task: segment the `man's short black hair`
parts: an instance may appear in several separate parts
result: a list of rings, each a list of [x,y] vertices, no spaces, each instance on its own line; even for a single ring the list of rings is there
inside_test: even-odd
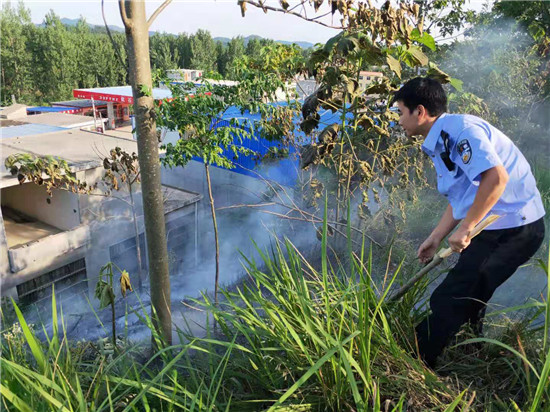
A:
[[[420,105],[423,105],[431,116],[438,116],[447,111],[447,96],[441,84],[437,81],[431,78],[418,77],[408,81],[394,94],[393,103],[401,101],[411,112]]]

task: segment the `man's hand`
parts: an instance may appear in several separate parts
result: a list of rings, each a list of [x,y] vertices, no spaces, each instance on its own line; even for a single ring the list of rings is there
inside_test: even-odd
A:
[[[430,235],[420,246],[417,253],[417,256],[421,262],[425,264],[431,261],[436,252],[438,247],[441,241]]]
[[[461,225],[453,234],[449,237],[448,242],[452,251],[459,253],[468,247],[471,241],[470,237],[471,231],[470,229],[466,228]]]

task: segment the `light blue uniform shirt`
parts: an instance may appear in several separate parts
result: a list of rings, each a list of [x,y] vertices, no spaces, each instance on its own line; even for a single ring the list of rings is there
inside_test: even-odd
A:
[[[496,214],[503,216],[487,229],[491,230],[518,227],[535,221],[542,217],[545,213],[540,194],[528,163],[520,151],[506,135],[482,119],[472,115],[450,114],[443,113],[434,123],[422,146],[423,150],[432,158],[437,175],[438,191],[449,199],[453,212],[453,217],[458,220],[464,219],[473,202],[479,186],[482,172],[499,165],[504,166],[510,176],[503,194],[488,214]],[[441,157],[445,150],[443,139],[440,134],[442,130],[448,133],[448,146],[451,161],[455,164],[454,170],[449,171]]]

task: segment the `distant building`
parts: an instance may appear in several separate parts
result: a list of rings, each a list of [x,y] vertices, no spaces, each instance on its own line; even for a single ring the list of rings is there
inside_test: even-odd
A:
[[[202,78],[203,72],[202,70],[188,69],[177,69],[173,70],[168,70],[167,75],[168,79],[176,81],[187,82],[192,82],[197,81]]]
[[[372,84],[372,83],[381,81],[383,77],[383,73],[382,72],[370,71],[360,71],[359,76],[359,87],[363,90],[364,90]]]
[[[106,107],[105,117],[107,118],[107,129],[111,130],[126,122],[130,122],[130,106],[133,105],[133,95],[131,86],[119,86],[115,87],[94,88],[84,89],[73,89],[73,97],[86,100],[86,106],[89,110],[90,107],[89,103],[101,102],[102,106]],[[157,88],[153,88],[153,97],[156,99],[163,99],[171,96],[169,91]],[[72,104],[70,102],[57,102],[67,106]],[[96,107],[96,110],[101,110],[101,107]]]
[[[71,108],[78,114],[90,116],[94,117],[94,110],[95,112],[95,118],[102,123],[106,123],[108,116],[107,101],[84,99],[77,99],[79,100],[74,100],[55,102],[51,102],[52,109],[63,108]],[[129,108],[126,106],[120,113],[115,108],[115,128],[129,121]]]

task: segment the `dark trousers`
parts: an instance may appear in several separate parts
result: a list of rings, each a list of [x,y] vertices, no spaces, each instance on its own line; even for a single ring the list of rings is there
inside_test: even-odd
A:
[[[485,311],[486,304],[492,296],[495,290],[511,276],[519,266],[528,261],[535,253],[543,241],[545,229],[543,217],[537,221],[517,228],[494,230],[485,230],[472,240],[470,245],[462,252],[457,263],[449,272],[446,278],[433,292],[430,299],[430,306],[432,313],[417,326],[416,330],[420,354],[423,360],[430,366],[434,366],[437,358],[449,341],[459,330],[462,325],[468,322],[475,326],[481,324]]]

